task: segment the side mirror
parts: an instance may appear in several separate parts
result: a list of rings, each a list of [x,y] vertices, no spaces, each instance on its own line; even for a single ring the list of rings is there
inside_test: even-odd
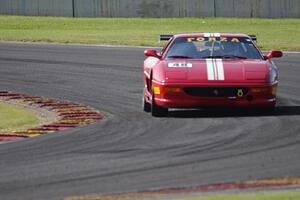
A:
[[[161,57],[161,55],[157,53],[158,52],[154,49],[149,49],[144,51],[144,55],[148,57],[155,57],[160,59]]]
[[[278,58],[283,56],[283,53],[280,51],[272,51],[266,55],[265,58],[265,59]]]

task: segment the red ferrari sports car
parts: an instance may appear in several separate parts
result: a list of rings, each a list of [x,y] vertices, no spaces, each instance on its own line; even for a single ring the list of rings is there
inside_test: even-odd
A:
[[[168,40],[168,42],[159,54],[155,49],[146,49],[144,53],[147,58],[144,62],[144,88],[143,109],[147,112],[151,112],[153,116],[167,116],[169,108],[192,108],[216,106],[258,107],[263,108],[274,109],[276,102],[276,94],[278,82],[278,71],[271,59],[275,57],[282,57],[282,51],[272,51],[266,55],[261,52],[256,45],[256,37],[242,34],[204,33],[199,33],[195,34],[162,35],[160,40]]]

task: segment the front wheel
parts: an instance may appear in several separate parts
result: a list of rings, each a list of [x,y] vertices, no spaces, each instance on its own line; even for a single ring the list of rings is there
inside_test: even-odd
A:
[[[151,112],[152,116],[157,117],[164,117],[168,115],[168,108],[162,107],[155,104],[154,98],[154,94],[152,92],[152,97]]]
[[[250,112],[253,112],[260,115],[273,115],[276,111],[276,107],[275,105],[271,105],[269,106],[262,106],[251,108],[250,107]]]
[[[276,110],[276,106],[275,105],[273,106],[274,105],[266,107],[265,107],[261,109],[262,113],[267,114],[274,114]]]
[[[144,111],[149,113],[150,111],[151,113],[151,104],[147,102],[146,101],[144,96],[143,98],[143,109]]]

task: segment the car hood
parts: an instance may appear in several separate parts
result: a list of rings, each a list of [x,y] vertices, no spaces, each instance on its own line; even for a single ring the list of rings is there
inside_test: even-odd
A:
[[[267,78],[268,70],[268,62],[263,60],[249,59],[212,59],[190,60],[186,61],[181,59],[173,59],[171,60],[166,60],[161,63],[163,67],[165,75],[165,82],[178,82],[180,79],[180,82],[220,82],[260,82],[266,82]]]

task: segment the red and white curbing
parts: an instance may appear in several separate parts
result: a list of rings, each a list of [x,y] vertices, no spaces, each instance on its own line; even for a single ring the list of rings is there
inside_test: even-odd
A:
[[[293,178],[271,179],[267,180],[263,180],[247,181],[235,183],[225,183],[201,186],[189,188],[179,188],[156,190],[152,191],[136,192],[127,193],[111,195],[96,195],[77,197],[68,197],[64,200],[86,200],[90,199],[113,200],[119,200],[140,199],[138,200],[147,199],[149,200],[154,199],[174,199],[174,197],[184,197],[190,195],[199,195],[207,193],[216,193],[230,191],[239,191],[241,192],[245,190],[252,190],[257,191],[255,190],[261,191],[260,190],[264,191],[269,189],[271,190],[278,189],[278,190],[286,188],[291,187],[295,189],[300,187],[300,178],[295,177]]]
[[[58,117],[55,121],[45,124],[40,125],[37,127],[33,127],[24,131],[16,131],[8,133],[0,133],[0,142],[5,142],[20,139],[37,136],[66,129],[79,127],[87,125],[92,124],[103,118],[103,115],[98,111],[90,107],[75,103],[63,101],[41,97],[31,96],[29,95],[16,93],[8,91],[0,91],[0,99],[5,102],[18,102],[21,104],[25,104],[33,107],[40,108],[56,113]]]

